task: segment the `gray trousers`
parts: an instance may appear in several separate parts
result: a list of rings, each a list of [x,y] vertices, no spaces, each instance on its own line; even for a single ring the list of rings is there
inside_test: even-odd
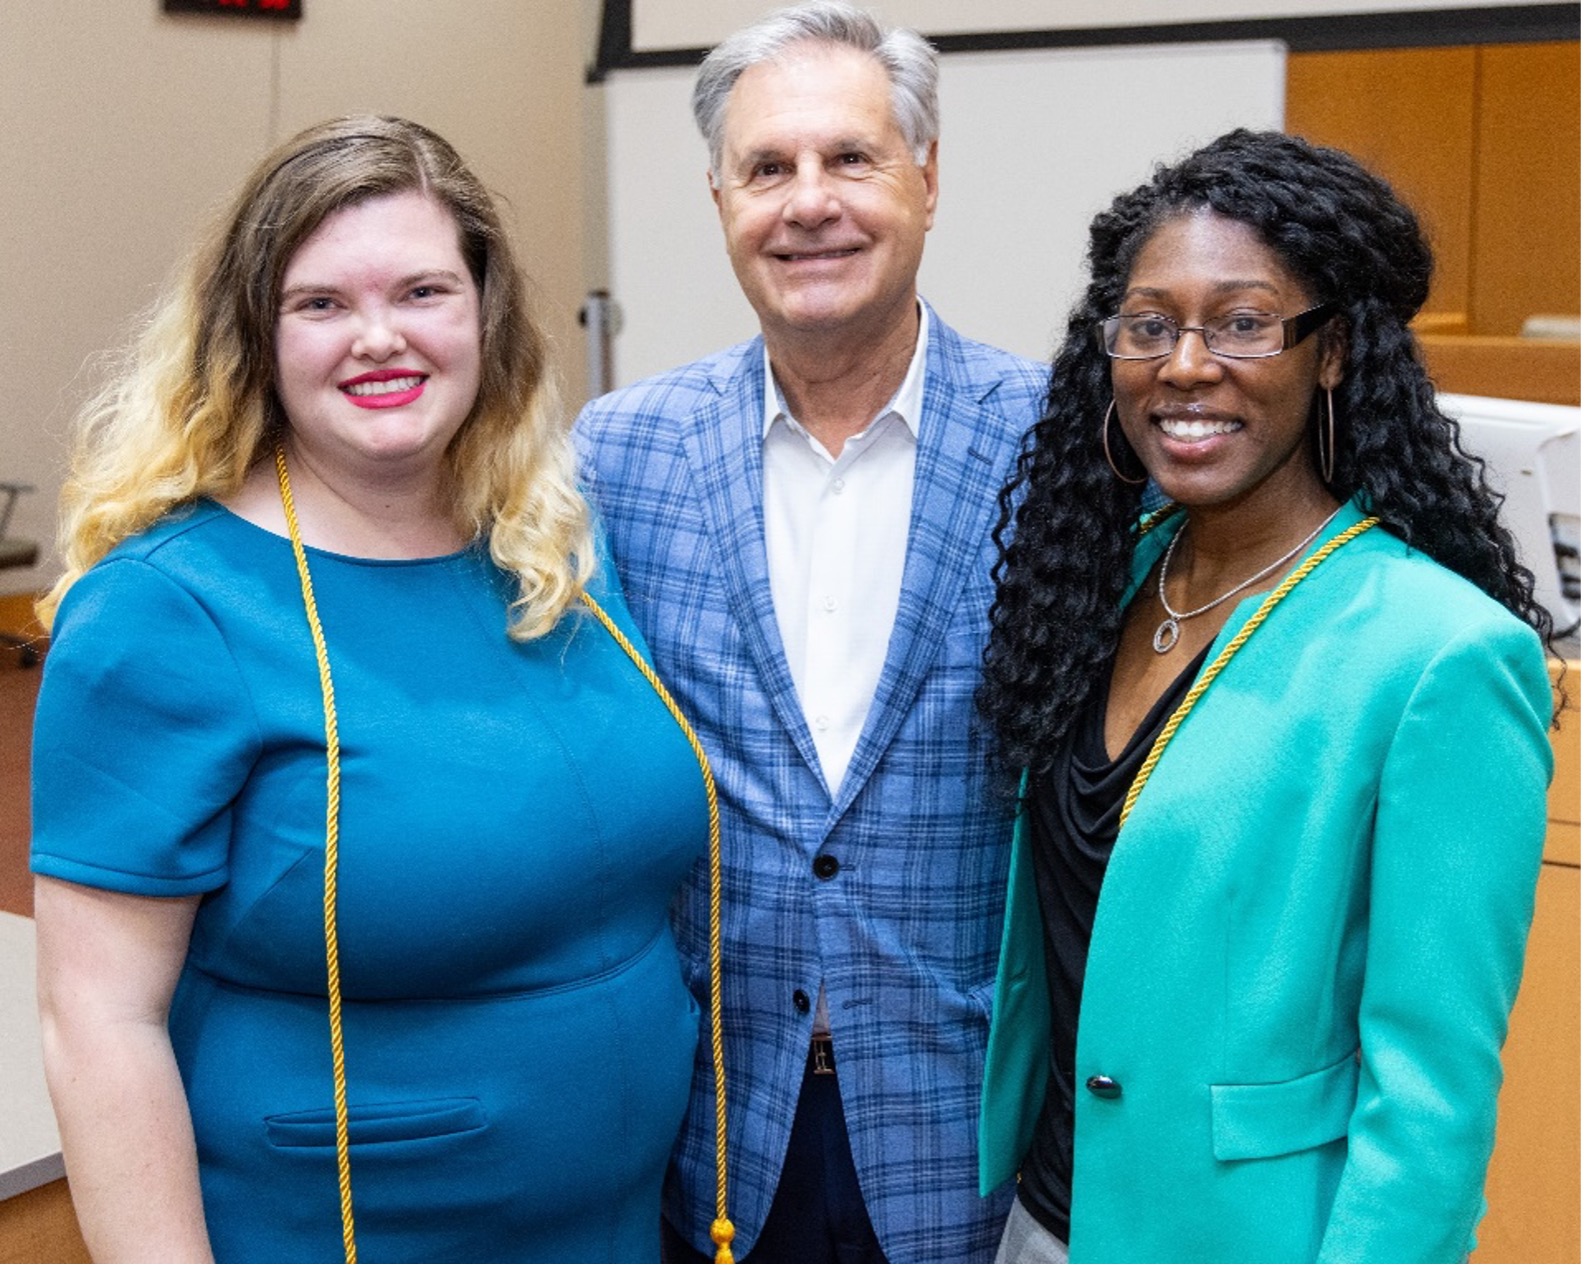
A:
[[[995,1259],[997,1265],[1067,1265],[1069,1259],[1067,1244],[1040,1224],[1024,1207],[1020,1201],[1015,1198]]]

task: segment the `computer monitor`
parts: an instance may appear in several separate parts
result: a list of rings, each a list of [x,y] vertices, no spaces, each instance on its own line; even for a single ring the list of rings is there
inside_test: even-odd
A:
[[[1446,393],[1438,397],[1443,410],[1458,421],[1465,450],[1485,460],[1487,482],[1505,497],[1500,517],[1516,539],[1523,563],[1536,575],[1536,599],[1550,611],[1558,634],[1577,632],[1580,620],[1579,558],[1581,498],[1580,475],[1580,407]]]

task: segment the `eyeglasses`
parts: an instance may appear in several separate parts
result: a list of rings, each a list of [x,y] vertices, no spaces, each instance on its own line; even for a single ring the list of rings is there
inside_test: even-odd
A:
[[[1252,359],[1276,356],[1300,344],[1335,314],[1334,306],[1328,302],[1287,318],[1274,313],[1240,312],[1208,321],[1199,326],[1181,326],[1170,318],[1156,314],[1117,314],[1098,323],[1096,329],[1097,342],[1108,357],[1124,360],[1150,360],[1165,357],[1173,351],[1181,334],[1191,331],[1200,333],[1208,351],[1222,358]]]

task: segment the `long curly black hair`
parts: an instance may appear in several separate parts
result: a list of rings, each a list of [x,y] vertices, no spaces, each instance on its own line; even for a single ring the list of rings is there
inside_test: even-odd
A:
[[[1335,461],[1328,489],[1341,501],[1361,493],[1386,529],[1472,582],[1526,622],[1549,644],[1552,619],[1534,597],[1534,576],[1518,562],[1514,540],[1498,519],[1499,496],[1486,484],[1483,463],[1460,448],[1457,424],[1441,412],[1408,325],[1427,297],[1433,257],[1416,218],[1385,183],[1348,155],[1286,134],[1239,129],[1226,134],[1112,202],[1090,225],[1089,286],[1069,317],[1066,337],[1054,360],[1045,412],[1026,440],[1013,478],[1001,493],[995,599],[979,703],[1009,764],[1043,773],[1076,713],[1095,691],[1105,688],[1123,620],[1122,604],[1142,505],[1142,487],[1119,480],[1101,448],[1102,418],[1112,398],[1110,364],[1093,337],[1095,324],[1118,311],[1135,258],[1155,230],[1169,219],[1206,209],[1252,228],[1318,302],[1331,302],[1347,332],[1343,381],[1333,394],[1336,420]],[[1131,477],[1144,470],[1115,424],[1111,436],[1113,460]]]

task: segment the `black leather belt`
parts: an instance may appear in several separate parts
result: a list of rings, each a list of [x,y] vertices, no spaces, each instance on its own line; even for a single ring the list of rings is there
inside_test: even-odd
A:
[[[814,1036],[811,1041],[807,1070],[811,1075],[835,1075],[835,1067],[832,1041],[829,1036]]]

